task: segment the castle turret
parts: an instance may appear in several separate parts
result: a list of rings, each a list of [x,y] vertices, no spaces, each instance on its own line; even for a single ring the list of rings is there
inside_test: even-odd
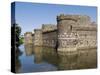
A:
[[[26,32],[24,35],[24,44],[33,44],[33,41],[32,32]]]
[[[42,30],[40,29],[34,29],[34,46],[42,46]]]
[[[75,27],[77,24],[77,18],[79,18],[75,15],[76,16],[72,15],[65,15],[61,14],[63,15],[57,16],[57,21],[58,35],[58,51],[60,52],[64,51],[65,52],[75,51],[76,50],[77,38],[78,40],[77,36],[78,37],[76,32],[74,31],[73,33],[72,28],[73,24]]]
[[[64,20],[72,20],[78,23],[76,24],[78,25],[89,25],[91,22],[91,20],[89,16],[85,15],[66,15],[62,14],[59,16],[57,16],[57,20],[59,21]]]

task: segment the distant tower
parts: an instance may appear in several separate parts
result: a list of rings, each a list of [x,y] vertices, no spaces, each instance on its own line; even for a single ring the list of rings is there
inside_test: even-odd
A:
[[[40,29],[34,29],[34,46],[42,46],[42,30]]]
[[[26,32],[24,35],[24,44],[33,44],[33,41],[32,32]]]

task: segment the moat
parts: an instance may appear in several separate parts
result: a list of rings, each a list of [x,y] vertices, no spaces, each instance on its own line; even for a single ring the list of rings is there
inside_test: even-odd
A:
[[[82,50],[77,51],[77,53],[71,54],[67,53],[69,54],[58,54],[56,49],[49,47],[40,47],[36,46],[38,47],[35,46],[34,48],[33,44],[29,44],[25,45],[21,45],[19,48],[19,51],[20,55],[19,53],[17,57],[19,58],[16,58],[16,72],[19,73],[35,72],[41,72],[50,71],[65,70],[81,69],[95,68],[97,67],[96,62],[97,64],[96,59],[97,61],[96,54],[96,49]],[[91,51],[91,52],[88,51],[92,50]]]

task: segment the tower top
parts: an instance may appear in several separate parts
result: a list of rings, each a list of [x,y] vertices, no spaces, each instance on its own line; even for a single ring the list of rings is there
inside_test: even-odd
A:
[[[34,31],[41,31],[41,29],[34,29]]]
[[[28,32],[24,33],[24,35],[31,34],[33,33],[31,32]]]
[[[59,14],[61,15],[57,16],[57,21],[64,20],[70,20],[77,21],[81,19],[84,20],[90,20],[90,17],[86,15],[73,15],[69,14],[71,15],[67,14],[69,15]]]

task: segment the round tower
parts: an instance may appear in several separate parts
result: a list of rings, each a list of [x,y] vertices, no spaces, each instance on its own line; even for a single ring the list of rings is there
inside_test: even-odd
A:
[[[65,15],[61,14],[60,16],[57,16],[57,21],[58,35],[58,52],[60,52],[65,51],[63,52],[75,51],[76,50],[77,38],[77,33],[76,32],[72,30],[73,25],[77,25],[77,15]]]

